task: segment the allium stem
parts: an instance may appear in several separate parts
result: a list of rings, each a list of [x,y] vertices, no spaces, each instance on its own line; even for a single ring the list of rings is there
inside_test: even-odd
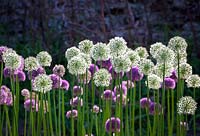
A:
[[[5,112],[2,108],[2,106],[0,106],[0,132],[4,132],[3,131],[2,126],[3,126],[4,120],[4,116]],[[0,134],[1,134],[2,133],[0,133]]]
[[[193,136],[196,136],[196,116],[194,112],[193,119]],[[195,101],[196,99],[196,91],[194,87],[193,89],[193,97]]]
[[[174,124],[174,90],[171,90],[171,112],[172,116],[171,121],[171,133],[170,131],[171,135],[173,135],[173,130],[174,126],[173,128]]]
[[[11,136],[13,135],[11,129],[10,121],[9,117],[8,108],[5,104],[4,107],[4,109],[6,113],[6,120],[8,128],[9,134]]]
[[[26,136],[27,131],[26,133],[26,131],[27,127],[26,129],[27,123],[27,112],[25,108],[25,113],[24,126],[24,134],[22,135]]]
[[[130,135],[129,130],[129,122],[128,109],[129,109],[128,98],[126,100],[127,105],[126,103],[125,110],[125,115],[126,113],[125,118],[125,125],[126,123],[125,127],[126,125],[125,130],[125,135],[128,136]],[[128,80],[127,83],[127,89],[129,85],[129,84]]]
[[[131,128],[133,131],[132,136],[136,135],[135,134],[135,105],[136,91],[136,83],[134,80],[134,87],[133,96],[132,100],[133,98],[132,109],[132,128]]]
[[[150,132],[150,135],[152,133],[151,130],[152,128],[151,127],[149,115],[149,108],[146,108],[147,120],[147,134],[148,136]],[[149,92],[150,94],[148,84],[148,80],[146,80],[147,86],[147,94],[148,102],[150,98],[150,95]]]
[[[58,93],[59,97],[58,95],[58,117],[57,115],[58,121],[58,135],[61,136],[61,90],[59,85]],[[59,82],[60,84],[60,80],[59,78]]]
[[[48,106],[49,114],[48,112],[50,126],[50,131],[51,135],[54,135],[53,131],[52,118],[52,114],[51,105],[50,92],[48,92]]]
[[[62,125],[63,131],[62,135],[65,136],[66,131],[65,126],[65,102],[64,95],[65,93],[63,89],[62,92]]]
[[[56,96],[56,93],[55,95],[56,90],[53,90],[53,102],[54,116],[54,121],[55,125],[54,128],[55,126],[56,135],[58,135],[58,131],[57,120],[57,116],[56,103],[56,98],[55,100]]]
[[[171,123],[170,112],[171,114],[170,105],[170,90],[167,90],[167,114],[168,128],[168,136],[169,136],[173,135],[171,133]]]
[[[139,107],[139,135],[142,136],[142,122],[141,115],[142,117],[141,112],[141,104]],[[142,96],[141,91],[141,81],[139,81],[139,101],[141,98],[141,94]]]
[[[178,73],[178,77],[177,88],[177,102],[180,98],[181,96],[180,92],[181,94],[181,90],[180,86],[181,88],[180,79],[180,66],[179,55],[180,57],[179,52],[177,52],[177,56],[178,60],[177,58],[178,64],[177,63],[178,67],[178,70],[177,68]],[[176,121],[176,126],[177,136],[181,135],[180,134],[180,116],[181,115],[177,114]]]

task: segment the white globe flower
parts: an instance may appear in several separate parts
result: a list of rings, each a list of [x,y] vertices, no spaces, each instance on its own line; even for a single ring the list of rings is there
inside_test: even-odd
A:
[[[141,47],[137,47],[135,50],[138,54],[140,58],[147,58],[149,55],[146,49],[147,48]]]
[[[84,40],[80,42],[79,41],[78,49],[79,47],[80,51],[86,54],[90,54],[91,50],[93,46],[93,42],[89,40]]]
[[[95,73],[93,79],[96,86],[98,87],[102,86],[100,87],[108,87],[110,83],[111,78],[111,74],[105,69],[103,68],[101,69],[96,72]]]
[[[91,51],[91,54],[92,58],[96,61],[101,61],[101,60],[105,61],[109,59],[110,57],[110,50],[108,46],[104,43],[98,42],[98,43],[94,45]]]
[[[176,37],[171,38],[168,43],[168,47],[174,51],[176,53],[180,53],[181,55],[182,52],[186,52],[187,47],[188,45],[184,38],[178,36],[174,36]]]
[[[140,60],[140,57],[137,52],[133,51],[134,50],[129,50],[128,52],[127,50],[126,57],[130,59],[131,63],[131,66],[137,66]]]
[[[52,61],[52,57],[51,56],[48,52],[44,51],[39,52],[36,57],[36,58],[41,66],[50,66]]]
[[[181,63],[179,67],[180,80],[181,79],[187,79],[191,74],[192,76],[192,66],[187,63]],[[176,72],[178,75],[178,65],[176,68]]]
[[[118,57],[114,57],[111,61],[113,67],[116,73],[124,72],[128,72],[130,70],[131,66],[131,60],[125,56],[116,56]]]
[[[196,75],[191,75],[186,79],[187,87],[199,88],[200,86],[200,76],[195,74]]]
[[[14,52],[7,52],[7,51],[3,53],[3,60],[5,64],[5,67],[7,67],[13,70],[15,70],[19,68],[21,64],[21,57],[17,54]]]
[[[75,47],[70,47],[72,48],[68,48],[65,53],[65,57],[68,61],[75,56],[77,56],[80,52],[80,50],[79,49]]]
[[[159,49],[167,47],[165,45],[160,42],[157,42],[153,44],[150,46],[150,53],[154,59],[155,57],[156,59],[157,52]]]
[[[37,70],[40,66],[38,60],[34,57],[29,57],[27,58],[26,58],[24,62],[25,64],[25,69],[26,71],[30,71]]]
[[[149,59],[141,59],[138,66],[139,66],[139,70],[142,71],[140,72],[146,75],[148,75],[152,73],[154,69],[154,63]]]
[[[148,87],[151,89],[157,89],[161,88],[161,85],[162,81],[160,77],[154,74],[149,74],[147,78],[148,83]]]

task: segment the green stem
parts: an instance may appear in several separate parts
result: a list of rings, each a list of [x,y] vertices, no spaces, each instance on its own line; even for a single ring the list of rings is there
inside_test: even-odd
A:
[[[58,131],[57,120],[57,116],[56,103],[56,98],[55,100],[56,96],[56,93],[55,95],[56,91],[57,90],[53,90],[53,102],[54,116],[54,122],[55,124],[54,128],[55,126],[56,135],[58,135]]]
[[[132,136],[136,135],[135,134],[135,105],[136,91],[136,83],[134,80],[134,88],[133,97],[133,101],[132,105],[133,103],[132,108],[132,120],[133,118],[132,123],[132,127],[133,131]]]
[[[24,127],[24,134],[22,135],[26,136],[26,135],[27,131],[26,133],[27,120],[27,112],[25,108],[25,114]]]
[[[196,136],[196,116],[194,112],[193,119],[193,135]],[[196,99],[196,91],[194,87],[193,89],[193,97],[195,101]]]
[[[57,116],[58,120],[58,136],[61,136],[61,93],[60,86],[58,92],[59,90],[58,94],[59,92],[58,96],[59,94],[58,101],[58,118]],[[59,82],[60,82],[60,81],[59,80]]]
[[[139,107],[139,135],[142,136],[142,125],[141,112],[141,104]],[[139,81],[139,101],[141,98],[141,94],[142,96],[141,91],[141,81]]]
[[[63,89],[62,92],[62,124],[63,132],[63,136],[65,136],[66,131],[65,128],[65,104],[64,95],[65,93]]]
[[[10,121],[9,117],[8,108],[7,109],[6,105],[4,105],[4,109],[6,113],[6,120],[8,128],[9,134],[11,136],[13,135],[11,129]]]
[[[168,128],[168,136],[171,136],[171,123],[170,112],[171,114],[170,107],[170,90],[167,90],[167,114]]]
[[[171,135],[173,135],[173,131],[174,121],[174,90],[171,90],[171,106],[172,110],[171,108],[172,113],[171,111],[172,116],[171,121]]]
[[[48,92],[48,107],[49,113],[48,114],[49,118],[50,128],[51,135],[54,135],[53,131],[52,118],[52,114],[51,105],[50,92]]]

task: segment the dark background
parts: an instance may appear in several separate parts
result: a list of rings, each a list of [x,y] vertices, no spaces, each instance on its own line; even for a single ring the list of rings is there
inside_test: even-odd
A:
[[[99,41],[106,42],[111,38],[115,36],[121,36],[125,38],[129,47],[134,48],[138,46],[144,46],[148,48],[153,42],[162,42],[166,45],[171,37],[178,35],[186,38],[189,45],[187,52],[188,52],[188,61],[193,67],[194,73],[200,73],[200,41],[200,0],[0,0],[0,44],[12,47],[20,54],[25,57],[31,55],[35,55],[42,50],[47,50],[53,57],[54,64],[57,63],[63,63],[67,60],[64,59],[64,53],[67,48],[71,46],[76,46],[82,39],[89,39],[95,42]]]

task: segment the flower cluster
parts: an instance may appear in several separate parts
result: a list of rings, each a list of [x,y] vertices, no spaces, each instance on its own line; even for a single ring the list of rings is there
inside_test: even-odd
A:
[[[1,85],[0,92],[0,105],[4,105],[11,106],[13,105],[13,96],[9,88],[4,85],[2,87]]]

